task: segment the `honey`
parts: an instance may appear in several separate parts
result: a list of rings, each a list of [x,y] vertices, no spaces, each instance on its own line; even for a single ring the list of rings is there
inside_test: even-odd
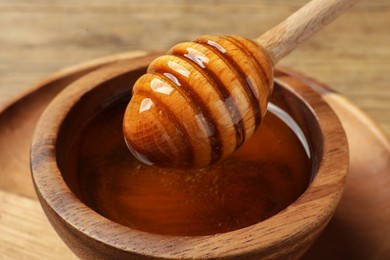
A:
[[[69,159],[70,168],[75,169],[74,174],[65,175],[69,186],[83,202],[100,214],[118,223],[140,230],[157,234],[186,236],[207,235],[231,231],[263,221],[284,209],[301,195],[309,184],[312,174],[312,164],[307,145],[297,131],[289,127],[283,120],[283,110],[280,114],[277,107],[273,108],[274,112],[268,112],[254,136],[235,153],[223,161],[208,168],[193,170],[179,170],[155,168],[141,163],[129,152],[123,139],[122,120],[126,106],[126,102],[107,107],[88,122],[79,135],[76,148],[73,153],[74,159]]]

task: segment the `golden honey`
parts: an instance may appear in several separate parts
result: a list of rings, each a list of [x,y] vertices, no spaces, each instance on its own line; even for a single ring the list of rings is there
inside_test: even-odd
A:
[[[208,168],[193,170],[179,170],[155,168],[141,163],[129,152],[123,139],[122,124],[123,114],[126,107],[126,101],[106,108],[88,122],[79,135],[76,147],[72,153],[74,157],[69,159],[69,167],[75,169],[75,174],[67,175],[69,186],[81,200],[97,212],[114,221],[132,228],[158,234],[173,235],[207,235],[236,230],[262,221],[284,209],[301,195],[307,187],[312,175],[312,165],[309,152],[297,130],[293,130],[281,119],[283,112],[277,116],[278,107],[273,113],[268,112],[262,123],[252,138],[232,155],[223,161]]]

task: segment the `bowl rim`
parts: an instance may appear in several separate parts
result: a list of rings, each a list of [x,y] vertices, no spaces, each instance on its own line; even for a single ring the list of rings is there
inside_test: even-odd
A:
[[[294,241],[301,239],[309,239],[317,228],[323,229],[331,218],[341,197],[348,169],[348,146],[346,137],[340,121],[336,115],[323,98],[307,86],[300,89],[295,89],[281,79],[274,79],[282,87],[290,91],[304,102],[315,116],[322,131],[323,141],[323,159],[319,165],[317,175],[306,190],[298,199],[285,209],[272,217],[253,225],[229,232],[214,235],[198,236],[168,236],[144,232],[127,227],[112,221],[100,215],[80,201],[71,191],[62,176],[57,164],[56,149],[57,135],[66,116],[73,106],[79,101],[81,96],[93,91],[93,86],[96,82],[95,77],[98,73],[102,81],[118,76],[127,71],[144,68],[155,55],[151,55],[144,57],[121,61],[101,68],[86,75],[73,83],[56,96],[43,113],[36,127],[30,152],[32,178],[39,199],[45,211],[49,209],[69,228],[85,237],[129,254],[151,257],[170,258],[202,258],[231,257],[240,255],[250,255],[257,252],[274,252],[287,245],[294,247]],[[212,250],[205,250],[210,244],[214,245]],[[319,213],[313,215],[313,208]]]

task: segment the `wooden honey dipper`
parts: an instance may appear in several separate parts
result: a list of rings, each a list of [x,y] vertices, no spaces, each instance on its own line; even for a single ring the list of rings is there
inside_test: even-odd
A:
[[[149,65],[147,72],[134,85],[132,98],[125,112],[123,126],[125,140],[132,153],[140,160],[148,164],[164,167],[187,168],[195,168],[208,166],[225,158],[241,146],[255,131],[267,111],[267,103],[273,89],[273,67],[283,57],[292,51],[300,43],[325,26],[358,0],[313,0],[275,27],[259,37],[254,41],[237,36],[202,36],[191,42],[180,43],[169,50],[167,54],[156,59]]]

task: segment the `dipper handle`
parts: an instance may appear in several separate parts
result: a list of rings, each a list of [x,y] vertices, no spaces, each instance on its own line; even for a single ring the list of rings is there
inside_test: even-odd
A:
[[[126,110],[123,123],[124,137],[129,148],[136,157],[147,164],[166,167],[189,168],[204,167],[222,160],[241,146],[254,132],[267,110],[267,104],[273,89],[273,67],[276,62],[289,53],[300,43],[332,21],[357,0],[313,0],[277,26],[264,34],[254,41],[237,36],[202,36],[191,42],[187,42],[176,45],[164,56],[159,57],[150,64],[147,71],[134,85],[132,98]]]
[[[254,40],[267,51],[274,64],[294,50],[299,44],[327,25],[338,17],[346,10],[360,0],[312,0],[279,24],[257,38]]]

